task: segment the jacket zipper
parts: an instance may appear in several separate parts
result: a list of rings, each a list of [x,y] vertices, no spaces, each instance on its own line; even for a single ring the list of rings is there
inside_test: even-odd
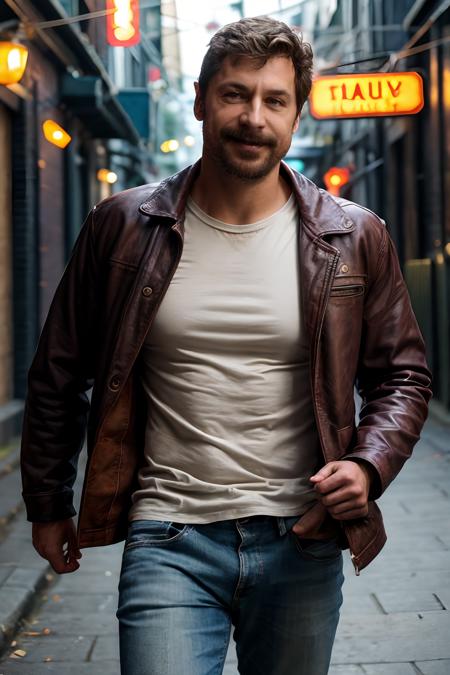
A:
[[[314,344],[314,349],[312,363],[312,369],[315,369],[319,344],[325,313],[325,311],[329,297],[331,293],[331,282],[337,266],[340,255],[340,250],[333,254],[333,259],[329,265],[327,270],[325,283],[327,287],[325,292],[323,301],[320,310],[320,318],[318,327],[316,333]]]
[[[320,309],[320,319],[315,339],[314,347],[314,351],[311,370],[315,370],[320,339],[327,303],[331,293],[331,285],[337,266],[340,255],[340,251],[335,251],[333,259],[329,265],[325,282],[327,286],[322,305]],[[356,555],[350,550],[350,555],[354,568],[356,576],[359,576],[360,572],[359,567],[356,561]],[[313,403],[316,414],[316,419],[318,418],[317,413],[316,398],[313,394]],[[320,438],[321,436],[320,427],[318,424],[317,426]],[[314,381],[313,383],[312,391],[315,392]],[[320,445],[323,449],[323,440]],[[324,455],[324,459],[326,462],[326,458]]]
[[[354,553],[350,550],[350,554],[351,560],[353,564],[355,572],[355,575],[358,576],[360,575],[360,570],[358,565],[356,561],[356,557]]]

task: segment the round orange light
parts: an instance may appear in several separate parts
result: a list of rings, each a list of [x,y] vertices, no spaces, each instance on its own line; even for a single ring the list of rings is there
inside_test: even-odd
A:
[[[338,174],[333,174],[329,177],[329,181],[331,185],[338,186],[342,184],[342,177]]]
[[[350,170],[346,167],[332,167],[327,171],[323,177],[324,182],[327,189],[330,193],[335,195],[339,195],[339,191],[345,184],[349,182],[350,178]]]

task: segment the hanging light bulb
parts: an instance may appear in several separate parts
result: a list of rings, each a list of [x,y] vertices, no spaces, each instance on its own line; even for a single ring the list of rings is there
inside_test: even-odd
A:
[[[53,120],[48,119],[44,122],[42,126],[44,135],[47,141],[61,148],[65,148],[69,144],[71,140],[71,136],[57,123]]]
[[[18,42],[6,41],[0,43],[0,84],[5,85],[15,84],[20,81],[25,71],[28,55],[28,48]]]

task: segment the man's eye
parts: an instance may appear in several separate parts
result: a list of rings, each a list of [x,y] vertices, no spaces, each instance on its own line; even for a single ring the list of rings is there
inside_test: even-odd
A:
[[[233,91],[231,92],[225,92],[224,95],[225,98],[232,100],[240,99],[242,95],[240,92],[237,92]]]
[[[275,107],[283,106],[284,105],[284,101],[274,98],[269,98],[268,101],[269,105],[271,105]]]

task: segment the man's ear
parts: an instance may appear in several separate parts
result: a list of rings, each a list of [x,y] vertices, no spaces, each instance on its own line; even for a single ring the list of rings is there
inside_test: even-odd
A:
[[[298,113],[295,119],[293,127],[293,134],[298,130],[300,118],[300,113]]]
[[[204,117],[204,108],[203,101],[200,90],[199,81],[194,82],[195,94],[194,108],[193,109],[195,118],[199,121],[203,121]]]

